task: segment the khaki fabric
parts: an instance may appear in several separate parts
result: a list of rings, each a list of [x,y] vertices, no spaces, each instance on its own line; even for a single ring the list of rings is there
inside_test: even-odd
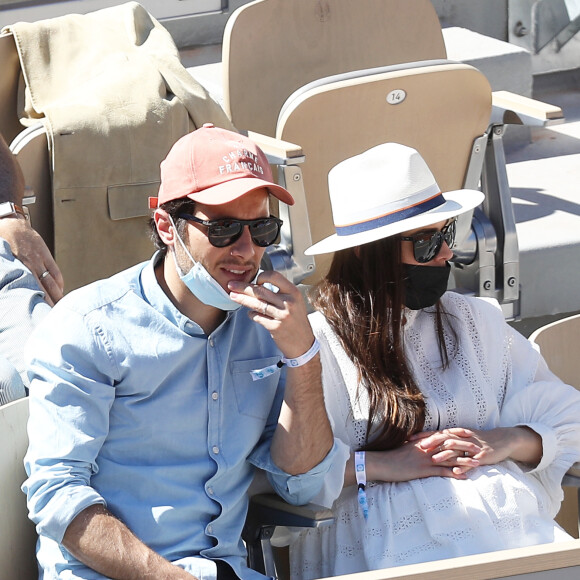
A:
[[[181,64],[177,48],[168,32],[139,3],[129,3],[84,15],[72,15],[31,23],[18,23],[4,30],[13,34],[24,78],[21,123],[28,126],[41,119],[47,130],[52,172],[55,257],[64,275],[67,290],[111,274],[150,256],[153,249],[146,230],[147,198],[157,194],[159,182],[159,165],[177,138],[207,122],[232,130],[231,122],[203,87],[193,79]]]

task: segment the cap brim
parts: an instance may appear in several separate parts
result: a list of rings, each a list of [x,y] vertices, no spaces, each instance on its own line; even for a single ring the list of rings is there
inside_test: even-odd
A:
[[[250,177],[241,177],[241,178],[229,180],[195,193],[189,194],[187,197],[195,201],[208,205],[221,205],[230,202],[258,189],[265,188],[275,197],[288,205],[294,205],[294,200],[287,190],[269,181]]]
[[[484,194],[476,190],[457,190],[444,193],[445,203],[438,207],[413,217],[370,230],[354,234],[341,236],[334,234],[322,240],[305,250],[305,255],[315,255],[329,253],[357,246],[399,234],[403,232],[430,225],[437,222],[446,220],[471,210],[481,204],[484,199]]]

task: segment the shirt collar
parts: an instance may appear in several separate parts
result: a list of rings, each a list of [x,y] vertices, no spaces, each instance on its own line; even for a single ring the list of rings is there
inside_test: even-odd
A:
[[[192,336],[206,336],[201,327],[194,321],[184,315],[176,308],[157,281],[155,273],[155,268],[163,258],[161,252],[156,252],[142,270],[140,277],[140,283],[143,296],[148,303],[159,312],[168,320],[183,331]],[[220,327],[231,318],[234,312],[227,312],[226,317]]]

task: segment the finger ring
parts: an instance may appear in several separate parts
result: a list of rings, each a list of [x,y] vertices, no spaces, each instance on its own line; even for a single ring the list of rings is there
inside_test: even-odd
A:
[[[268,303],[263,303],[262,310],[262,314],[266,316],[267,316],[267,313]]]
[[[469,455],[468,451],[464,451],[463,456],[465,457],[469,457]]]
[[[39,279],[42,280],[50,274],[49,270],[45,270],[39,277]]]

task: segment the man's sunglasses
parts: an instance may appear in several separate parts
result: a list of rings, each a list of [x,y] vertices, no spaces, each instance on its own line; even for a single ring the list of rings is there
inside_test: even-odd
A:
[[[234,243],[241,237],[244,226],[248,226],[252,241],[256,245],[260,247],[267,247],[274,243],[279,234],[283,221],[273,216],[249,220],[243,220],[230,218],[226,218],[211,220],[202,220],[190,214],[182,213],[178,217],[203,225],[207,228],[207,236],[210,243],[215,247],[223,248]]]
[[[410,236],[400,236],[401,240],[413,242],[414,259],[419,263],[427,263],[437,256],[441,249],[444,241],[450,248],[455,241],[456,229],[456,219],[453,219],[450,223],[446,224],[440,231],[430,232],[419,232]]]

